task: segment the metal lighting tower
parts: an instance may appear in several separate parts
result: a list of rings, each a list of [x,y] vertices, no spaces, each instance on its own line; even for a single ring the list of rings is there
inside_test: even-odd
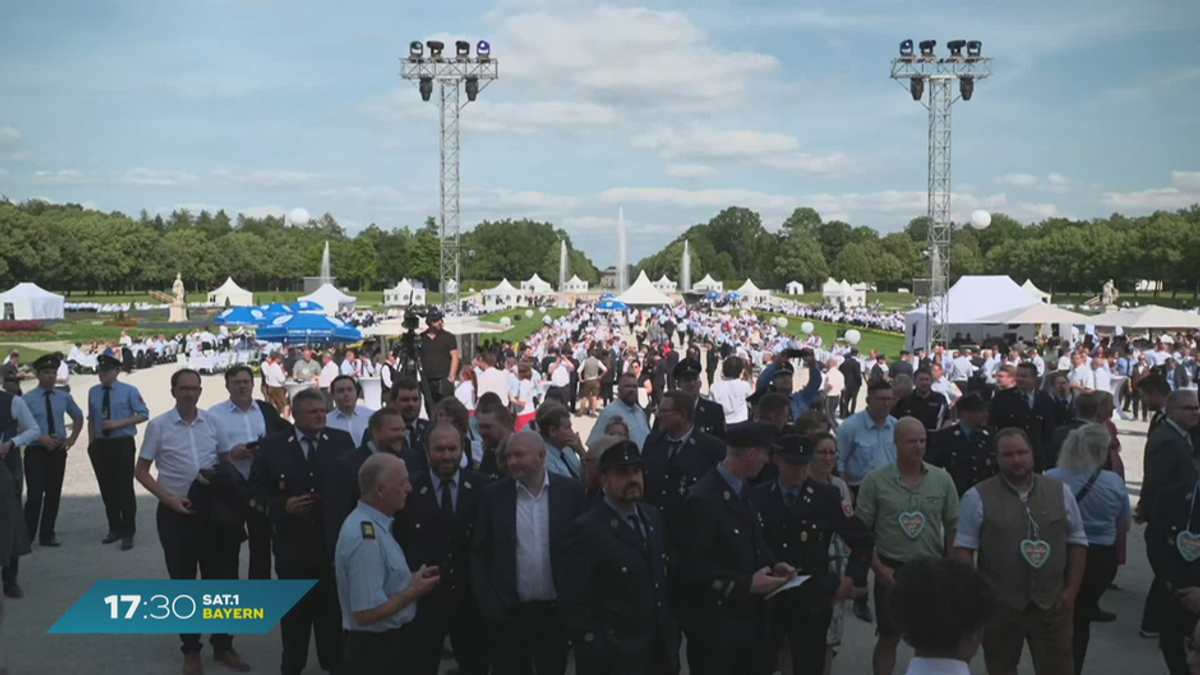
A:
[[[498,62],[490,57],[490,44],[481,40],[476,47],[476,55],[472,58],[470,42],[456,41],[454,55],[443,57],[443,42],[431,40],[424,45],[418,41],[410,42],[410,55],[402,60],[401,77],[417,84],[423,100],[430,101],[434,82],[439,83],[440,131],[440,287],[443,311],[453,308],[458,311],[461,287],[459,202],[460,186],[460,153],[459,118],[462,109],[478,95],[490,82],[498,77]],[[460,101],[460,90],[466,90],[467,102]],[[429,49],[428,57],[423,53],[426,45]]]
[[[951,224],[950,217],[951,187],[951,107],[959,98],[968,102],[973,95],[975,82],[991,75],[991,58],[981,57],[981,41],[954,40],[948,43],[951,53],[950,57],[936,57],[933,52],[937,41],[927,40],[920,43],[920,54],[913,55],[913,40],[904,40],[900,46],[900,57],[892,61],[891,79],[908,83],[908,88],[914,100],[921,102],[923,91],[929,90],[928,104],[922,102],[929,112],[928,135],[928,252],[930,263],[930,280],[927,305],[928,330],[926,346],[931,350],[934,344],[948,345]],[[961,97],[955,98],[951,86],[957,80]]]

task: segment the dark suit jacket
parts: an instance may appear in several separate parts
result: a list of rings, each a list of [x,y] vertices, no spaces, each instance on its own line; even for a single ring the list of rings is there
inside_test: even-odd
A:
[[[674,550],[677,535],[680,531],[678,520],[683,516],[683,504],[690,488],[702,477],[713,469],[725,456],[726,446],[723,441],[695,429],[690,437],[673,459],[668,461],[669,444],[666,434],[661,431],[654,432],[646,439],[642,453],[646,502],[661,509],[666,522],[669,541],[669,549]]]
[[[295,429],[264,438],[252,465],[249,481],[257,508],[266,512],[272,523],[273,552],[277,559],[292,562],[326,562],[332,560],[332,554],[340,523],[335,524],[327,499],[336,461],[354,448],[351,436],[344,431],[326,428],[318,434],[318,449],[306,459]],[[307,514],[295,515],[286,512],[287,498],[311,493],[319,496],[313,507]]]
[[[703,398],[699,398],[697,404],[694,415],[694,425],[698,430],[722,440],[726,439],[726,426],[724,410],[722,404]]]
[[[677,669],[680,634],[668,600],[667,587],[667,556],[664,546],[664,532],[661,513],[652,506],[643,504],[637,509],[647,528],[647,538],[643,538],[607,504],[602,501],[574,521],[564,547],[557,588],[560,606],[577,653],[577,665],[594,673],[618,673],[632,670],[626,663],[638,663],[645,651],[660,636],[670,664]]]
[[[863,381],[863,376],[861,364],[857,358],[847,358],[839,365],[839,369],[842,373],[844,377],[846,390],[856,392],[861,388]]]
[[[1158,424],[1147,444],[1144,459],[1144,476],[1141,494],[1140,512],[1146,517],[1153,518],[1156,513],[1157,500],[1167,489],[1181,485],[1193,485],[1197,480],[1197,475],[1192,463],[1192,447],[1187,436],[1183,435],[1168,420]]]
[[[1047,464],[1049,459],[1048,454],[1055,426],[1053,405],[1049,395],[1041,391],[1035,391],[1033,409],[1029,407],[1020,389],[1015,387],[996,392],[993,398],[989,415],[989,427],[998,431],[1011,427],[1024,429],[1032,441],[1037,471],[1044,471],[1053,466]]]
[[[1089,422],[1072,417],[1066,422],[1054,429],[1051,440],[1046,452],[1046,470],[1057,465],[1057,461],[1063,445],[1070,432],[1085,426]]]
[[[293,425],[282,417],[279,413],[270,403],[260,400],[254,400],[264,420],[266,431],[266,435],[268,436],[291,429]]]
[[[358,481],[358,473],[364,462],[373,454],[365,441],[361,446],[342,455],[333,465],[326,498],[329,511],[329,521],[332,526],[331,534],[334,545],[341,526],[350,513],[355,509],[361,496]],[[410,468],[410,476],[414,475]]]
[[[510,477],[488,484],[483,490],[480,501],[479,518],[473,537],[470,573],[474,590],[484,621],[503,621],[510,618],[519,601],[517,588],[516,551],[517,540],[516,523],[517,482]],[[584,510],[585,496],[579,481],[551,473],[549,479],[549,505],[550,557],[555,579],[561,563],[561,550],[571,524]]]

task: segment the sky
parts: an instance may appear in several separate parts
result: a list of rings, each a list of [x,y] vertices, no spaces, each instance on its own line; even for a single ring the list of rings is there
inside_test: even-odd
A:
[[[630,262],[655,252],[687,228],[734,204],[755,209],[773,230],[798,206],[812,206],[824,217],[892,232],[926,211],[927,113],[889,73],[901,39],[937,39],[941,55],[949,39],[980,39],[995,73],[953,108],[953,214],[964,221],[975,208],[1003,211],[1027,223],[1055,216],[1086,218],[1183,208],[1200,200],[1200,40],[1200,7],[1192,0],[1126,0],[896,3],[870,0],[826,4],[758,1],[593,3],[570,0],[510,0],[443,3],[238,0],[175,2],[57,0],[8,4],[0,34],[0,193],[14,200],[37,198],[129,213],[209,209],[260,215],[301,207],[315,214],[331,212],[351,233],[368,225],[415,228],[438,209],[438,111],[398,74],[411,39],[487,39],[500,76],[462,111],[461,206],[464,229],[484,219],[527,217],[554,222],[601,267],[617,263],[615,224],[621,207],[628,227]]]

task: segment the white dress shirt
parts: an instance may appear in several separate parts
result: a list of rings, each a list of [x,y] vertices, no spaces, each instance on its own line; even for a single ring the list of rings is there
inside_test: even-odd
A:
[[[327,415],[327,427],[345,431],[350,434],[356,447],[360,446],[364,435],[369,425],[369,418],[375,411],[365,406],[358,405],[349,415],[336,408]]]
[[[266,423],[257,401],[253,401],[248,410],[243,410],[230,400],[209,407],[208,412],[225,434],[225,444],[218,449],[218,453],[229,453],[235,445],[255,442],[266,436]],[[248,478],[253,459],[230,460],[243,476]]]
[[[477,377],[477,393],[479,398],[488,392],[496,394],[504,404],[508,404],[510,393],[510,377],[506,371],[493,367],[488,367]]]
[[[746,398],[753,393],[752,385],[744,380],[736,379],[722,379],[711,388],[710,395],[711,400],[722,405],[725,415],[726,424],[734,424],[748,420],[748,412]]]
[[[549,472],[544,470],[543,484],[539,494],[535,497],[518,481],[516,485],[516,548],[517,592],[521,602],[556,599],[550,556]]]
[[[263,378],[263,383],[268,386],[275,387],[284,387],[286,379],[281,364],[264,361],[261,365],[261,369]]]
[[[10,408],[12,416],[17,422],[18,433],[10,439],[13,444],[13,449],[9,452],[19,452],[19,448],[36,442],[37,438],[41,435],[40,427],[29,408],[25,400],[20,396],[14,396]]]
[[[323,389],[328,389],[331,385],[333,381],[340,373],[339,369],[336,363],[331,361],[323,366],[318,379],[318,386]]]
[[[208,411],[197,410],[196,417],[190,424],[182,420],[175,408],[151,420],[147,425],[140,458],[152,461],[157,469],[157,482],[170,494],[177,497],[185,497],[201,469],[209,468],[218,465],[220,449],[229,446],[223,430]]]

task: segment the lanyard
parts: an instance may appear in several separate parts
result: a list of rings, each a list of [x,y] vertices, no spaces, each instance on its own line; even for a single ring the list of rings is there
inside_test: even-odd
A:
[[[1028,505],[1028,499],[1032,494],[1037,485],[1035,481],[1031,481],[1031,486],[1026,498],[1021,500],[1027,522],[1027,536],[1029,540],[1036,542],[1040,541],[1039,528]],[[1020,498],[1020,492],[1004,477],[1004,484]]]

